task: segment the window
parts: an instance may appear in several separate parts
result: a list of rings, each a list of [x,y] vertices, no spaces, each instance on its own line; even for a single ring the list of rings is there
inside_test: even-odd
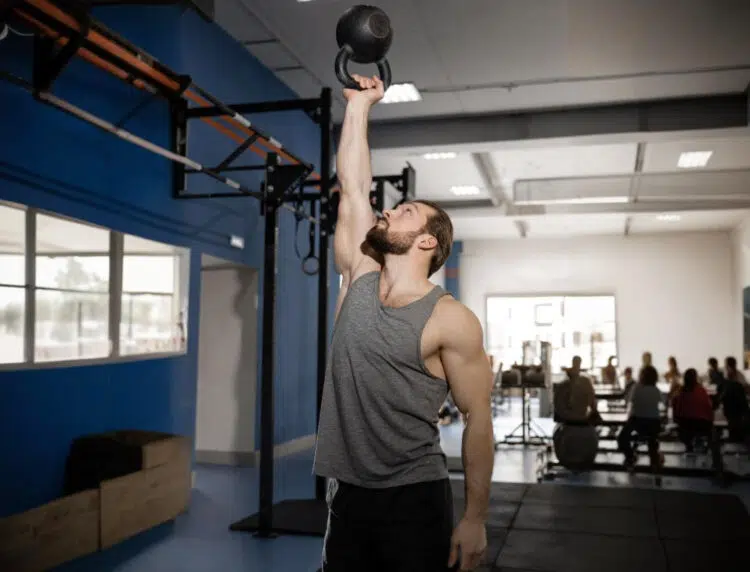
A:
[[[54,363],[79,360],[99,360],[130,356],[179,353],[186,350],[187,297],[189,274],[189,250],[119,233],[89,224],[15,205],[0,202],[0,366],[7,368],[26,363]]]
[[[0,204],[0,364],[19,363],[25,361],[25,312],[26,308],[25,297],[26,271],[25,266],[25,226],[26,213],[23,209]]]
[[[89,358],[102,358],[110,355],[109,326],[110,289],[109,285],[110,267],[110,234],[108,230],[45,215],[38,214],[36,227],[35,290],[35,361],[39,362]]]
[[[552,371],[559,372],[563,366],[569,365],[574,355],[582,357],[582,368],[597,370],[606,365],[608,357],[617,355],[615,296],[580,296],[518,297],[492,296],[487,298],[487,332],[489,351],[506,368],[514,363],[524,363],[524,342],[549,342],[552,347]]]
[[[179,351],[184,349],[186,332],[184,323],[183,298],[179,290],[181,267],[188,262],[179,250],[172,246],[149,241],[132,236],[124,236],[122,299],[120,330],[120,351],[122,355]]]

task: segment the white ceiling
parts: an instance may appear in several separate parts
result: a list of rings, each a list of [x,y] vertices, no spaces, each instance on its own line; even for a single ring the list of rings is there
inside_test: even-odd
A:
[[[743,92],[750,83],[750,1],[744,0],[373,0],[391,19],[395,35],[389,57],[395,82],[414,82],[424,97],[419,103],[376,105],[371,114],[371,121],[453,116],[557,108]],[[374,175],[399,174],[408,161],[417,171],[417,196],[449,204],[459,238],[519,238],[518,220],[526,221],[529,236],[563,236],[571,234],[623,234],[626,220],[632,233],[729,228],[750,209],[750,128],[723,131],[651,132],[465,145],[452,149],[430,147],[372,150]],[[316,97],[324,86],[334,87],[336,117],[340,119],[343,107],[333,66],[336,53],[335,28],[339,16],[355,2],[351,0],[216,0],[216,21],[302,97]],[[518,199],[614,197],[629,197],[628,204],[589,206],[519,206]],[[676,168],[682,151],[714,150],[706,168],[687,171]],[[427,161],[421,155],[428,151],[452,151],[459,154],[453,160]],[[685,211],[679,222],[667,224],[655,218],[660,212]],[[452,186],[478,186],[478,195],[459,197],[450,192]],[[374,66],[351,70],[375,72]]]
[[[372,112],[376,119],[485,112],[501,110],[539,108],[742,91],[750,81],[750,36],[745,25],[750,19],[750,2],[743,0],[539,0],[371,0],[390,16],[395,36],[388,56],[395,82],[414,82],[424,95],[422,103],[380,106]],[[280,43],[248,46],[258,59],[272,69],[296,66],[302,69],[280,71],[276,74],[303,97],[317,96],[322,86],[338,86],[332,67],[336,53],[335,28],[339,15],[356,2],[329,0],[216,0],[216,21],[242,42],[277,39]],[[363,67],[361,71],[374,74],[374,68]]]
[[[683,232],[729,231],[735,228],[750,216],[750,209],[698,211],[677,211],[654,213],[639,213],[628,215],[621,213],[578,214],[511,217],[487,213],[482,214],[457,212],[452,215],[455,234],[464,240],[495,239],[518,240],[519,236],[517,221],[522,221],[526,227],[527,239],[609,235],[624,236],[626,223],[630,234],[649,234]],[[679,220],[659,220],[661,213],[677,216]]]

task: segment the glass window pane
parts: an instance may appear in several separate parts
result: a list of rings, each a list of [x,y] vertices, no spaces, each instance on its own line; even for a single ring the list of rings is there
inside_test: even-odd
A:
[[[187,264],[187,251],[181,248],[127,235],[124,239],[123,272],[123,289],[120,330],[120,354],[127,355],[183,351],[185,347],[185,331],[184,314],[181,310],[182,299],[187,289],[180,287],[180,279],[186,279],[187,274],[181,265]]]
[[[109,292],[109,255],[104,256],[63,256],[57,257],[36,256],[36,287],[47,288],[88,292],[100,292],[105,293]]]
[[[25,292],[24,288],[0,287],[0,364],[19,363],[24,361],[24,327],[25,305]]]
[[[179,351],[182,347],[182,330],[179,323],[179,318],[175,320],[174,309],[174,296],[160,296],[144,294],[123,294],[122,307],[122,318],[120,332],[120,351],[122,355],[128,355],[148,353],[158,353]]]
[[[49,215],[38,214],[36,218],[37,231],[36,242],[37,254],[64,255],[72,255],[80,253],[96,253],[105,254],[109,252],[109,230],[87,224]]]
[[[93,292],[109,292],[109,241],[110,231],[93,226],[60,218],[39,214],[37,218],[36,259],[36,287]]]
[[[25,284],[25,264],[24,260],[25,246],[25,225],[26,211],[0,204],[0,284],[21,286]]]
[[[107,357],[111,353],[108,333],[109,299],[108,294],[37,290],[36,294],[35,361],[60,361],[64,360]]]

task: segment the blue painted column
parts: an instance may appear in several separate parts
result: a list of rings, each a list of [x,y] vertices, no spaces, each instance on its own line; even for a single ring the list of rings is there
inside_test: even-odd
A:
[[[460,268],[460,261],[463,248],[462,241],[455,241],[450,254],[445,264],[445,288],[456,300],[460,300],[459,278]]]

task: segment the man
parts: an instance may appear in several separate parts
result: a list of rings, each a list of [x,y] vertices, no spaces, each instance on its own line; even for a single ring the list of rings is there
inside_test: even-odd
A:
[[[730,356],[725,359],[725,380],[722,386],[719,398],[723,408],[723,413],[728,423],[729,437],[731,441],[746,443],[750,448],[750,407],[747,396],[747,382],[742,373],[737,368],[736,358]]]
[[[474,314],[427,279],[444,264],[452,245],[452,225],[444,210],[424,200],[405,203],[376,220],[370,207],[371,167],[366,135],[369,110],[385,95],[381,80],[354,76],[363,90],[343,90],[347,103],[337,160],[341,196],[334,245],[336,266],[343,276],[321,407],[314,471],[328,480],[329,521],[323,551],[323,572],[434,572],[451,569],[466,571],[476,569],[486,548],[486,521],[494,453],[490,399],[492,375],[483,346],[482,328]],[[440,446],[436,415],[449,390],[466,420],[463,441],[466,499],[465,511],[454,531],[451,491],[445,457]]]
[[[554,395],[555,418],[561,422],[568,423],[597,423],[599,419],[596,396],[592,382],[588,377],[580,375],[582,360],[580,356],[573,356],[571,367],[566,369],[568,379],[556,385]]]

